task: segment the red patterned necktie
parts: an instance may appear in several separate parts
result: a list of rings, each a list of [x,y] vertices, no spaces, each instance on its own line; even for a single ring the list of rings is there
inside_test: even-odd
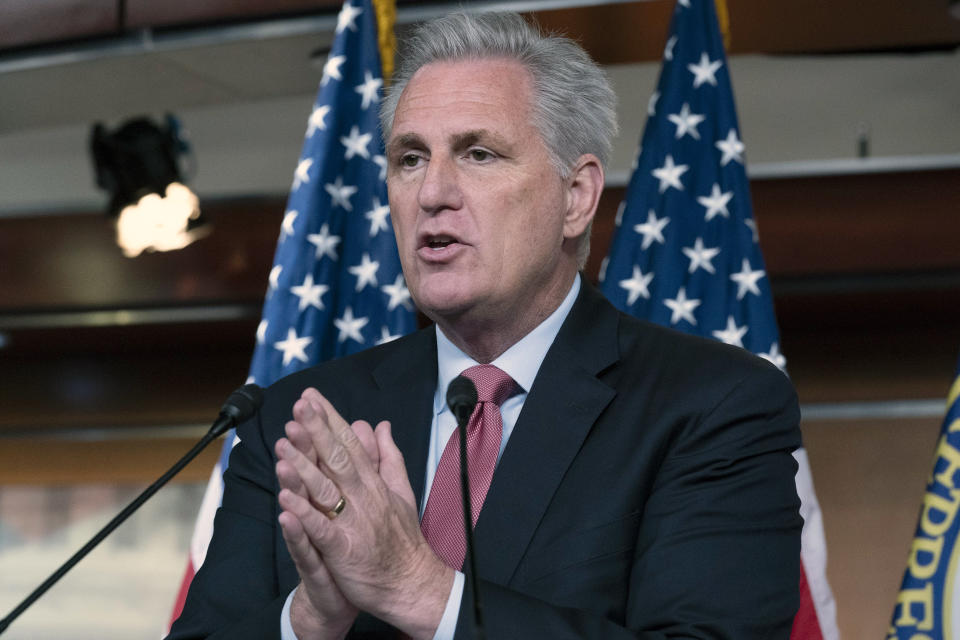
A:
[[[500,449],[503,425],[500,404],[513,394],[517,384],[508,374],[493,365],[478,365],[465,370],[462,375],[472,380],[477,388],[478,402],[467,424],[467,453],[472,519],[474,527],[490,485]],[[463,503],[460,485],[459,427],[449,438],[439,462],[421,522],[422,532],[433,550],[450,567],[459,570],[463,564],[466,546],[463,525]]]

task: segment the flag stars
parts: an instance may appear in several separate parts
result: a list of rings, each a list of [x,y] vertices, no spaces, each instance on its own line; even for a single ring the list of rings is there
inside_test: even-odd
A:
[[[390,213],[389,203],[381,205],[378,197],[373,197],[373,208],[364,214],[366,219],[370,221],[370,236],[374,237],[381,231],[387,231],[389,226],[387,220]]]
[[[324,65],[323,69],[323,73],[321,81],[321,86],[325,86],[331,78],[338,81],[342,81],[342,75],[340,69],[341,65],[347,60],[345,56],[339,55],[341,56],[333,56],[328,59]]]
[[[365,317],[355,318],[352,311],[352,308],[348,306],[344,311],[344,315],[340,318],[335,318],[334,323],[339,332],[338,337],[338,342],[344,342],[350,339],[362,344],[364,340],[361,330],[370,320]]]
[[[712,61],[709,58],[707,52],[702,52],[699,64],[688,64],[687,69],[694,74],[693,87],[695,90],[705,83],[708,83],[714,86],[718,85],[715,74],[723,64],[720,59]]]
[[[338,236],[330,234],[328,224],[324,222],[318,234],[310,234],[306,237],[308,241],[316,247],[315,258],[319,260],[326,256],[335,261],[338,259],[336,248],[342,239]]]
[[[674,188],[682,191],[684,188],[679,176],[689,170],[689,165],[676,165],[671,155],[668,154],[665,159],[664,165],[652,171],[652,175],[659,180],[659,193],[663,193],[670,188]]]
[[[389,300],[387,304],[387,311],[391,311],[401,305],[408,309],[412,309],[410,302],[411,298],[409,291],[405,285],[404,279],[402,274],[398,274],[393,284],[385,285],[380,289],[389,296]]]
[[[647,113],[649,117],[654,117],[656,114],[656,106],[661,94],[659,92],[655,91],[651,96],[648,101],[647,109]]]
[[[309,183],[310,179],[309,171],[313,164],[314,160],[311,158],[302,158],[295,170],[294,180],[292,188],[293,190],[297,190],[303,184]]]
[[[290,327],[286,339],[279,341],[274,344],[275,348],[283,353],[283,357],[282,361],[285,368],[295,359],[307,364],[308,360],[305,350],[314,340],[310,336],[298,337],[294,328]]]
[[[291,236],[295,233],[294,227],[294,223],[299,213],[295,210],[288,210],[285,214],[281,226],[281,243],[286,237]]]
[[[609,263],[609,255],[604,257],[601,261],[601,265],[599,271],[599,275],[598,279],[600,283],[604,282],[606,278],[606,273]]]
[[[759,243],[758,228],[756,222],[753,218],[748,218],[744,220],[744,223],[751,231],[753,243]]]
[[[335,32],[337,34],[341,33],[344,29],[349,29],[355,33],[358,29],[355,20],[363,11],[361,8],[355,7],[346,2],[338,15],[337,26]]]
[[[342,177],[338,176],[334,182],[325,185],[325,190],[331,197],[332,205],[341,207],[347,211],[352,211],[352,206],[350,199],[358,190],[357,186],[348,185],[344,185]]]
[[[349,160],[358,155],[364,159],[370,160],[370,155],[367,147],[372,139],[372,134],[366,133],[361,135],[358,126],[354,125],[351,129],[349,136],[341,136],[340,141],[346,148],[345,159]]]
[[[712,331],[712,335],[719,340],[725,343],[733,346],[744,347],[742,340],[748,329],[746,325],[738,327],[733,316],[731,314],[727,319],[727,323],[725,329],[716,331]]]
[[[379,175],[379,180],[383,181],[386,179],[387,169],[387,160],[385,156],[381,155],[373,155],[372,161],[378,166],[380,170]]]
[[[654,241],[665,245],[665,239],[663,235],[663,230],[670,221],[670,217],[657,218],[655,211],[651,208],[648,212],[648,217],[645,223],[634,225],[634,231],[644,236],[641,245],[641,250],[645,250],[649,248]]]
[[[380,338],[376,341],[376,345],[380,345],[385,344],[394,340],[395,340],[401,336],[398,334],[391,334],[388,327],[384,325],[381,328],[381,334]]]
[[[356,292],[362,291],[366,286],[371,285],[375,287],[378,285],[376,274],[380,266],[378,261],[371,260],[369,253],[362,254],[361,264],[349,267],[348,271],[352,274],[357,277]]]
[[[680,287],[676,298],[672,299],[665,299],[664,304],[672,310],[671,321],[671,325],[677,325],[682,319],[693,325],[697,324],[696,319],[692,312],[702,303],[699,299],[687,299],[684,287]]]
[[[702,268],[706,271],[712,274],[716,273],[715,269],[711,261],[715,257],[721,252],[720,248],[708,248],[704,246],[702,238],[697,237],[693,247],[686,247],[682,248],[683,253],[690,259],[690,264],[688,270],[689,273],[694,273],[698,268]]]
[[[678,40],[678,36],[673,34],[668,40],[666,44],[664,49],[663,56],[664,60],[668,61],[672,61],[674,56],[673,50]]]
[[[780,352],[778,342],[773,342],[769,351],[765,353],[756,354],[760,357],[763,358],[779,368],[780,370],[785,372],[786,360],[785,356]]]
[[[721,166],[725,166],[730,162],[734,160],[743,165],[743,160],[742,155],[745,150],[745,146],[739,138],[735,129],[730,129],[726,138],[715,143],[716,148],[722,152],[722,156],[720,161]]]
[[[679,113],[668,115],[668,119],[676,125],[675,139],[679,139],[688,134],[696,140],[700,140],[700,135],[696,127],[706,119],[704,115],[700,114],[691,113],[690,108],[688,103],[684,103]]]
[[[330,112],[330,105],[317,105],[313,110],[308,120],[308,125],[306,133],[307,138],[311,137],[319,130],[326,130],[325,116]]]
[[[360,85],[356,86],[355,91],[362,96],[361,108],[365,110],[369,108],[370,105],[379,103],[379,96],[378,92],[384,82],[379,78],[375,78],[370,71],[365,71],[365,81]]]
[[[283,266],[279,264],[273,266],[269,274],[268,278],[269,286],[271,290],[276,290],[279,286],[279,279],[283,269]]]
[[[329,289],[328,285],[319,284],[315,284],[311,273],[308,273],[301,285],[293,286],[290,288],[291,292],[299,298],[298,311],[304,311],[309,305],[321,310],[325,308],[321,298]]]
[[[256,331],[256,337],[257,343],[261,345],[265,343],[266,336],[266,332],[268,327],[268,320],[262,319],[259,324]]]
[[[765,270],[752,270],[748,259],[744,258],[742,262],[742,271],[731,274],[729,278],[738,284],[737,300],[742,300],[748,292],[754,295],[761,296],[758,284],[759,279],[765,276]]]
[[[618,208],[616,212],[615,219],[615,227],[621,227],[623,215],[626,207],[626,200],[619,202]]]
[[[727,206],[735,193],[731,192],[723,192],[718,184],[714,182],[710,196],[698,196],[696,201],[706,208],[705,219],[708,222],[718,215],[729,218],[729,213]]]
[[[632,278],[621,280],[618,285],[628,292],[627,305],[631,306],[641,297],[648,300],[650,297],[648,286],[654,277],[654,273],[643,274],[638,265],[633,265]]]

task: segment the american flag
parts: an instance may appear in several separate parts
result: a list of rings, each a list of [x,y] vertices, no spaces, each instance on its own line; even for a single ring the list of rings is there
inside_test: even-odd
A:
[[[325,63],[316,101],[312,109],[281,226],[248,380],[264,387],[289,373],[393,339],[416,329],[416,314],[403,278],[389,214],[386,185],[386,161],[377,113],[383,85],[376,16],[371,0],[347,0],[339,13],[333,46]],[[205,556],[212,532],[213,516],[222,495],[222,479],[234,438],[230,433],[207,488],[192,541],[188,567],[173,616],[178,617],[190,581]]]
[[[786,360],[781,352],[769,283],[758,241],[757,227],[753,218],[744,154],[725,54],[713,0],[677,0],[664,53],[659,83],[648,104],[648,118],[636,164],[624,200],[617,214],[617,226],[609,254],[601,269],[602,291],[621,310],[666,326],[743,347],[785,369]],[[805,522],[803,531],[801,605],[794,626],[792,638],[838,638],[834,603],[826,576],[826,551],[822,525],[805,453],[801,449],[796,455],[799,465],[797,481]]]

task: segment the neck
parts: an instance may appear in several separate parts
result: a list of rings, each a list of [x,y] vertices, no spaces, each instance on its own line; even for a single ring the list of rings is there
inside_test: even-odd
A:
[[[488,364],[501,355],[537,327],[559,307],[569,292],[576,275],[576,270],[568,276],[558,280],[538,298],[525,304],[516,304],[513,308],[499,312],[494,316],[482,318],[461,316],[456,318],[435,318],[436,322],[447,338],[465,353],[479,363]]]

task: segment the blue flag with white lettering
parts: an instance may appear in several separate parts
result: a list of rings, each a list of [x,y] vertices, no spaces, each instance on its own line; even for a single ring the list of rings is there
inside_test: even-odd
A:
[[[960,362],[948,396],[946,413],[934,457],[933,467],[922,502],[919,520],[909,554],[907,566],[897,598],[887,640],[917,640],[921,639],[944,640],[960,637],[960,592],[957,588],[959,555],[957,543],[960,532],[960,520],[957,516],[960,505]]]

